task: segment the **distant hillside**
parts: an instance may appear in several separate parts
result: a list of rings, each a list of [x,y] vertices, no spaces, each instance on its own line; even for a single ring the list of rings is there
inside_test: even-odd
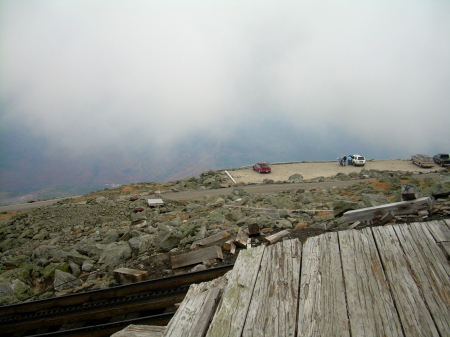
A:
[[[342,155],[337,143],[332,142],[328,145],[310,131],[299,132],[288,123],[277,120],[266,119],[234,128],[232,132],[223,127],[223,132],[206,132],[193,134],[174,144],[163,147],[152,147],[152,143],[143,144],[134,139],[128,144],[113,144],[93,155],[75,155],[66,151],[51,152],[48,145],[44,140],[30,139],[25,135],[15,132],[7,132],[3,137],[0,170],[1,183],[0,204],[7,204],[85,193],[102,188],[140,182],[167,182],[190,176],[197,176],[205,169],[217,169],[241,167],[259,161],[276,162],[295,161],[332,160]],[[356,142],[344,134],[338,136],[350,153],[354,152],[352,148]],[[357,150],[369,156],[370,146],[359,144]]]

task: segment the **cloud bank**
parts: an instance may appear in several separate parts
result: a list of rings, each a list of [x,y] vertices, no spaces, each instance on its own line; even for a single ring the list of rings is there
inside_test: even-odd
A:
[[[42,142],[47,153],[65,152],[74,156],[93,155],[112,146],[118,151],[126,151],[131,147],[144,149],[150,144],[154,147],[170,149],[188,136],[208,132],[218,139],[227,139],[237,127],[256,128],[259,121],[270,118],[286,122],[301,133],[307,130],[331,148],[346,150],[340,142],[347,135],[378,148],[387,148],[400,157],[419,152],[448,152],[450,144],[450,94],[450,1],[342,1],[233,1],[38,1],[2,0],[1,5],[1,94],[0,127]]]

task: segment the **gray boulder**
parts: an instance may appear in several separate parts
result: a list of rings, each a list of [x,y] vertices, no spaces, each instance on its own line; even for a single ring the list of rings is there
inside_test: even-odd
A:
[[[32,255],[34,259],[47,259],[52,258],[55,260],[60,260],[63,254],[61,247],[53,245],[41,245],[37,247],[36,247]]]
[[[107,267],[111,268],[119,264],[129,257],[131,257],[132,253],[131,249],[127,242],[123,241],[112,243],[106,246],[101,255],[98,262],[100,264],[106,265]]]
[[[381,193],[377,194],[362,194],[362,201],[366,207],[372,207],[380,205],[388,204],[389,202],[385,195]]]
[[[303,177],[301,174],[293,174],[295,175],[291,175],[288,179],[288,182],[293,183],[298,183],[302,182],[304,178]]]
[[[11,284],[7,282],[4,282],[0,283],[0,297],[10,296],[14,296],[14,290]]]
[[[151,235],[147,234],[149,235],[144,235],[131,238],[128,242],[129,245],[134,256],[146,251],[153,246],[153,244],[155,241],[155,235]]]
[[[345,200],[337,200],[333,202],[333,212],[335,217],[341,216],[346,212],[350,210],[353,210],[361,208],[360,204],[358,203]]]
[[[293,225],[289,220],[285,219],[280,219],[276,221],[275,226],[277,228],[293,228]]]
[[[72,274],[64,272],[60,270],[56,269],[55,271],[54,288],[55,290],[60,292],[61,291],[77,287],[82,285],[83,281],[79,279],[72,275]]]

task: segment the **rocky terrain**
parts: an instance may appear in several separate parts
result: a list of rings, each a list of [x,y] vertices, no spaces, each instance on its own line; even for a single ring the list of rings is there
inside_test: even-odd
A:
[[[66,198],[52,206],[42,207],[25,212],[0,214],[0,304],[5,305],[118,285],[113,272],[116,268],[127,267],[147,271],[150,278],[162,277],[233,262],[237,255],[224,251],[224,259],[206,261],[196,266],[172,269],[168,253],[179,254],[189,250],[193,242],[224,231],[234,235],[242,228],[255,223],[260,226],[261,235],[251,238],[253,246],[262,244],[264,237],[285,229],[292,230],[287,238],[298,238],[303,241],[310,237],[327,231],[346,230],[350,225],[342,219],[344,211],[401,201],[401,185],[406,184],[415,186],[423,196],[434,196],[437,200],[432,211],[421,215],[424,221],[448,216],[450,208],[450,172],[442,169],[436,177],[422,179],[421,175],[406,171],[377,170],[362,168],[356,172],[350,168],[345,172],[341,171],[329,177],[319,176],[306,181],[331,181],[370,178],[347,187],[340,187],[305,189],[291,189],[288,184],[307,180],[298,172],[281,181],[272,180],[275,175],[264,175],[263,183],[268,184],[279,182],[286,184],[284,191],[270,194],[249,194],[242,188],[247,182],[241,181],[234,185],[225,171],[204,171],[199,178],[191,177],[164,184],[154,183],[133,184],[114,189],[105,189],[76,198]],[[163,197],[166,192],[189,190],[204,190],[217,189],[234,186],[230,193],[217,196],[206,196],[200,200],[168,200]],[[164,206],[149,207],[146,200],[150,198],[163,198]],[[239,171],[231,171],[232,175],[239,175]],[[375,224],[365,223],[361,227]],[[403,221],[399,218],[393,221]]]

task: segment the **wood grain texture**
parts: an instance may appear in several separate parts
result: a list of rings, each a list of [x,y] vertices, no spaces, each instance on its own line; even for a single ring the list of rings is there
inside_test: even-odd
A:
[[[394,229],[402,246],[411,269],[411,273],[414,277],[421,295],[424,299],[428,309],[441,336],[450,334],[450,266],[444,254],[425,224],[419,223],[409,225],[403,225],[395,226]]]
[[[377,245],[381,260],[384,266],[386,276],[389,281],[392,293],[401,322],[405,336],[411,337],[428,336],[439,336],[438,332],[430,313],[412,274],[409,264],[395,231],[395,226],[389,226],[385,227],[376,227],[372,228]]]
[[[337,233],[327,233],[317,237],[309,238],[303,246],[299,302],[298,327],[298,336],[350,336],[349,325],[347,314],[347,307],[345,298],[344,287]]]
[[[242,336],[247,337],[274,336],[280,337],[295,336],[298,301],[298,294],[300,273],[301,253],[301,243],[297,240],[287,240],[274,246],[266,248],[261,264],[246,320]]]
[[[227,278],[229,273],[213,281],[191,285],[185,298],[168,325],[164,337],[171,336],[175,336],[192,337],[203,336],[208,328],[224,289],[227,282]]]
[[[231,274],[228,280],[228,284],[224,291],[222,300],[212,321],[209,329],[206,335],[208,337],[216,337],[220,336],[227,337],[240,337],[244,326],[250,302],[252,297],[256,279],[264,253],[265,246],[260,246],[253,249],[247,250],[241,250],[235,264]]]
[[[400,323],[390,291],[389,285],[385,276],[383,269],[371,231],[367,229],[360,231],[343,231],[339,232],[339,238],[348,307],[351,331],[353,336],[377,337],[380,336],[403,336]]]

